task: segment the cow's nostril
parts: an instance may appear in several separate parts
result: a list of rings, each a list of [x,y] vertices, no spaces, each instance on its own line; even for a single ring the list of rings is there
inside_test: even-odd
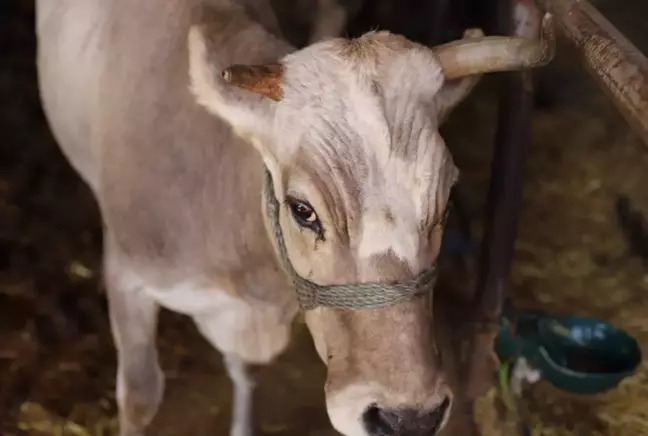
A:
[[[443,402],[434,410],[428,413],[423,419],[422,426],[426,427],[427,431],[431,434],[436,434],[439,430],[445,419],[451,404],[451,400],[450,397],[445,397]]]
[[[382,409],[375,405],[371,405],[365,412],[363,416],[364,425],[370,435],[379,436],[389,436],[398,434],[398,429],[400,418],[397,412]]]
[[[370,406],[364,413],[362,418],[366,429],[369,435],[374,436],[388,436],[413,435],[429,436],[434,435],[441,430],[441,427],[446,418],[451,402],[450,397],[446,397],[443,401],[437,408],[425,410],[403,409],[384,409],[374,405]]]

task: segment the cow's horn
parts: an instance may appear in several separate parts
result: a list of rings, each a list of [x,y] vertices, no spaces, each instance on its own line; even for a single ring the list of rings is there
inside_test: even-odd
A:
[[[555,34],[551,15],[548,13],[543,16],[540,39],[536,40],[519,37],[487,36],[476,38],[469,37],[438,46],[432,49],[437,56],[447,79],[454,79],[466,76],[491,72],[513,71],[527,69],[546,65],[553,59],[555,51]]]
[[[280,101],[283,97],[283,66],[280,64],[267,64],[263,65],[233,65],[223,70],[222,76],[225,81],[235,86],[264,96],[276,101]]]

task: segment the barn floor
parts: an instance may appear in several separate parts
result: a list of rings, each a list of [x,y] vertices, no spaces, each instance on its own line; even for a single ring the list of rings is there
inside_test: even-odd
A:
[[[0,17],[2,65],[0,73],[0,131],[4,132],[0,147],[0,435],[113,435],[115,358],[100,281],[101,227],[95,204],[86,189],[65,162],[52,139],[39,108],[33,61],[32,2],[2,2]],[[627,238],[618,223],[615,206],[618,195],[627,195],[636,209],[647,213],[648,149],[635,138],[604,97],[573,62],[569,51],[563,51],[556,63],[562,68],[548,69],[546,78],[559,105],[536,112],[513,277],[515,301],[520,305],[564,313],[592,315],[610,320],[637,337],[644,349],[648,351],[648,264],[628,248]],[[158,436],[228,434],[231,387],[217,355],[184,317],[165,312],[162,318],[159,345],[168,380],[166,399],[150,434]],[[638,374],[615,390],[601,397],[579,398],[562,394],[541,381],[524,394],[531,413],[532,435],[648,435],[648,365],[644,364]],[[259,372],[259,419],[264,434],[281,436],[332,435],[323,406],[324,369],[315,355],[307,330],[298,322],[291,347],[275,364]],[[480,219],[486,193],[495,113],[493,95],[487,79],[449,121],[444,132],[461,170],[474,220]],[[648,30],[641,17],[648,17],[648,3],[642,0],[603,3],[600,7],[638,46],[648,52]],[[505,434],[487,411],[480,419],[487,435]]]

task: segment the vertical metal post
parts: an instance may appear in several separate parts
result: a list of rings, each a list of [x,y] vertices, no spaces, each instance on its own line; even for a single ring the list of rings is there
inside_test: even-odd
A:
[[[516,72],[505,74],[499,106],[498,122],[485,221],[485,231],[482,242],[477,286],[475,298],[477,324],[472,339],[471,355],[468,361],[467,394],[473,398],[483,395],[492,385],[494,374],[493,344],[505,296],[508,290],[510,269],[514,252],[514,244],[522,198],[525,164],[530,137],[533,102],[533,86],[531,72]],[[534,6],[532,0],[500,0],[501,17],[506,17],[504,25],[508,34],[536,38],[540,27],[540,13]]]

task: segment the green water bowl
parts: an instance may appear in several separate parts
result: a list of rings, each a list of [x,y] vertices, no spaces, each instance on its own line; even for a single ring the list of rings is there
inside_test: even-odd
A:
[[[642,361],[642,354],[638,343],[632,336],[608,323],[597,319],[579,316],[552,316],[540,311],[519,312],[514,317],[509,313],[503,317],[499,335],[496,341],[496,350],[501,360],[510,360],[523,355],[533,367],[541,371],[542,377],[559,389],[578,394],[599,394],[614,388],[625,378],[634,374]]]

